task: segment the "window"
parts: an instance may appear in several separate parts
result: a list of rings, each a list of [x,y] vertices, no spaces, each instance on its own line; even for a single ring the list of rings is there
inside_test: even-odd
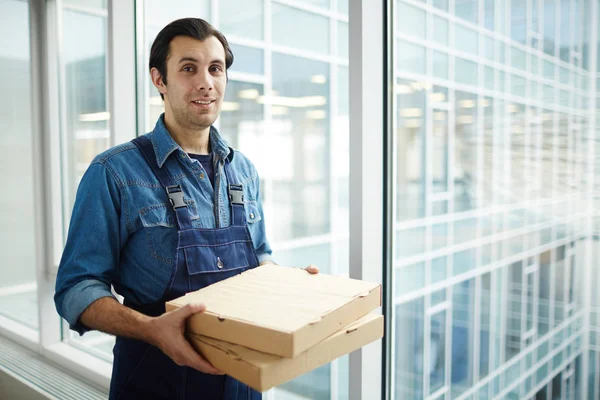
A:
[[[4,22],[0,27],[0,67],[6,77],[0,83],[3,94],[0,101],[0,148],[2,155],[0,159],[0,183],[4,188],[0,209],[0,315],[10,318],[36,331],[39,325],[38,319],[34,211],[34,174],[33,170],[34,156],[32,152],[34,136],[32,125],[31,92],[32,77],[30,52],[29,7],[26,2],[14,0],[0,0],[0,7],[5,15]]]

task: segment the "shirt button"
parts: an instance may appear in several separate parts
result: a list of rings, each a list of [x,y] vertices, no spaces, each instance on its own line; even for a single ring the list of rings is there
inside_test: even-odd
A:
[[[252,213],[249,214],[250,219],[254,219],[254,214]]]
[[[204,179],[204,173],[200,173],[199,177],[201,178],[199,179]]]

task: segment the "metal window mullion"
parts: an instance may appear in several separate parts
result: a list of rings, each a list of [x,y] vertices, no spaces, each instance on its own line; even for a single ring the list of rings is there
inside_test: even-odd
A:
[[[147,118],[149,114],[149,92],[148,81],[150,77],[148,69],[144,67],[147,65],[146,50],[145,8],[144,1],[134,1],[135,27],[135,37],[137,70],[136,79],[136,92],[138,96],[136,113],[137,119],[137,136],[143,135],[149,128]]]
[[[39,326],[37,351],[43,352],[44,346],[52,344],[60,341],[60,319],[56,317],[53,299],[54,289],[54,266],[52,250],[52,237],[48,235],[53,231],[51,212],[54,207],[51,201],[46,203],[43,198],[51,198],[52,188],[48,183],[52,164],[51,153],[49,108],[51,107],[53,94],[50,89],[49,62],[50,44],[47,37],[49,19],[47,15],[49,6],[40,0],[34,0],[29,3],[29,19],[31,88],[32,156],[34,211],[34,225],[35,267],[37,298],[37,314]]]
[[[272,72],[273,68],[272,63],[272,28],[271,5],[271,0],[265,0],[263,4],[264,21],[263,30],[263,34],[265,45],[263,52],[264,76],[263,95],[267,97],[272,95],[273,89],[273,85]],[[270,136],[273,130],[272,103],[266,101],[263,105],[263,115],[265,123],[265,127],[263,135]],[[264,180],[264,198],[265,206],[272,207],[274,202],[274,179]],[[274,232],[276,220],[272,219],[267,219],[266,224],[266,232]]]
[[[392,226],[391,233],[387,239],[386,245],[390,250],[387,257],[391,259],[392,266],[388,280],[394,289],[396,286],[397,273],[393,265],[396,255],[394,251],[396,237],[394,227],[397,220],[398,188],[396,184],[398,168],[398,158],[397,139],[396,132],[398,131],[397,96],[393,89],[386,94],[389,103],[387,108],[388,114],[388,123],[390,123],[391,132],[387,132],[389,136],[386,142],[388,149],[388,154],[391,154],[391,160],[388,160],[386,167],[392,170],[387,172],[391,177],[392,184],[387,187],[389,191],[391,186],[391,196],[387,195],[387,200],[391,202],[387,208],[391,217],[391,221],[387,220]],[[389,383],[384,390],[384,396],[385,400],[390,400],[395,397],[396,377],[395,361],[397,341],[392,338],[387,340],[390,349],[390,353],[386,362],[387,369],[386,378]],[[392,77],[391,87],[394,88],[398,81],[397,71],[396,67],[397,41],[392,39],[388,39],[387,48],[388,55],[387,66]],[[394,1],[387,1],[388,13],[387,17],[388,29],[387,34],[393,37],[395,32],[395,20]],[[396,306],[394,305],[390,308],[391,315],[387,317],[389,321],[395,319]],[[389,328],[386,332],[393,332]],[[386,232],[390,232],[389,228]]]
[[[330,137],[328,163],[330,180],[329,191],[330,201],[329,214],[332,233],[338,231],[339,222],[336,215],[338,187],[335,166],[337,162],[337,146],[335,142],[336,134],[336,130],[335,121],[337,117],[338,102],[337,93],[338,82],[337,79],[337,72],[338,68],[336,63],[329,63],[330,76],[329,95],[330,100],[329,105],[329,133]],[[339,375],[340,371],[339,364],[339,359],[335,359],[330,364],[330,400],[337,400],[339,396]],[[337,22],[331,18],[329,19],[330,39],[330,52],[336,59],[338,55],[337,36]],[[338,264],[339,241],[333,241],[330,253],[330,263],[333,275],[341,273]],[[334,1],[332,6],[335,6],[336,0]]]
[[[135,0],[109,0],[108,5],[108,18],[107,25],[108,29],[107,52],[108,75],[107,84],[108,110],[110,114],[109,128],[111,141],[109,145],[114,146],[132,139],[136,136],[136,101],[135,72],[136,65],[135,52],[135,32],[131,23],[135,18]]]
[[[383,221],[384,209],[383,186],[384,172],[382,160],[384,156],[384,97],[386,90],[384,83],[384,30],[372,28],[386,26],[383,19],[389,10],[381,1],[367,4],[358,0],[351,0],[349,4],[349,43],[353,44],[350,48],[349,60],[350,70],[350,161],[350,185],[349,189],[350,207],[350,239],[349,246],[350,274],[351,278],[380,282],[384,281],[383,268],[387,264],[383,257],[383,232],[386,222]],[[382,340],[378,340],[350,354],[349,365],[350,376],[349,383],[350,400],[380,398],[382,393]],[[389,310],[388,298],[384,309]]]

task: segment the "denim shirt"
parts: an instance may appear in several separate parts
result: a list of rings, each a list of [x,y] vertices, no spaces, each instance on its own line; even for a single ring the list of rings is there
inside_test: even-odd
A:
[[[69,322],[71,328],[82,334],[88,329],[79,322],[79,317],[90,304],[99,298],[113,296],[110,285],[131,304],[140,305],[154,303],[161,299],[171,275],[177,247],[177,231],[175,213],[169,202],[164,188],[159,182],[136,146],[129,142],[108,150],[95,158],[84,175],[79,186],[70,223],[68,236],[59,267],[56,283],[55,303],[58,313]],[[164,114],[159,119],[153,131],[145,135],[151,140],[159,167],[167,169],[175,184],[181,185],[194,228],[216,228],[230,226],[230,209],[224,163],[229,161],[240,182],[235,182],[243,185],[246,219],[259,262],[271,260],[271,249],[266,237],[263,211],[259,193],[259,177],[252,163],[241,153],[230,148],[213,126],[210,130],[210,143],[214,157],[214,190],[200,162],[190,158],[172,138],[164,125]]]

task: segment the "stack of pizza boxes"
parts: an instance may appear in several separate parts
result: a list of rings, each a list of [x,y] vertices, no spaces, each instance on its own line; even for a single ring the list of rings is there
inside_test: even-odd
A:
[[[166,303],[167,312],[190,303],[201,303],[206,305],[206,311],[192,316],[187,321],[186,336],[198,352],[219,370],[261,392],[288,381],[383,337],[383,316],[371,312],[381,306],[381,284],[374,283],[321,273],[312,275],[303,269],[267,264],[247,271]]]

